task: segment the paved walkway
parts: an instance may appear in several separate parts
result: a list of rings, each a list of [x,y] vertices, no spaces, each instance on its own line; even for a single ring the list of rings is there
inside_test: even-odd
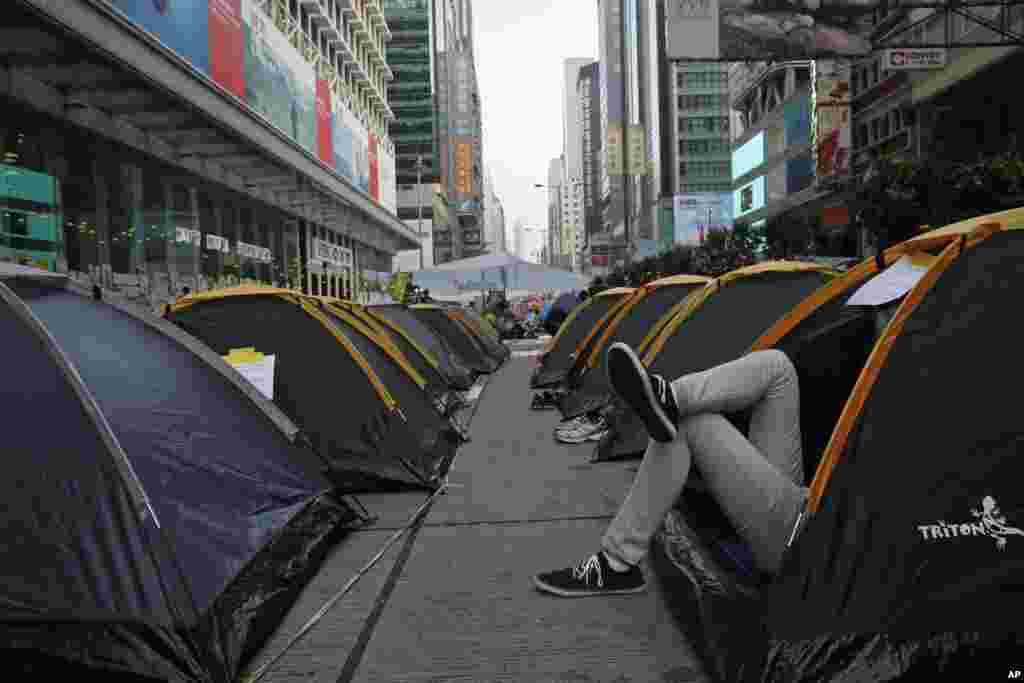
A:
[[[267,675],[263,681],[308,681],[312,683],[447,683],[692,682],[708,680],[664,605],[656,579],[651,580],[652,590],[637,596],[567,600],[542,595],[531,586],[533,573],[574,563],[596,549],[600,535],[628,488],[637,463],[589,463],[592,444],[566,448],[552,441],[556,412],[530,412],[528,380],[533,360],[513,357],[488,383],[471,426],[472,441],[461,449],[450,475],[451,490],[436,499],[423,524],[391,547],[381,561]],[[350,536],[332,554],[263,653],[264,660],[274,654],[329,599],[349,581],[426,500],[425,494],[375,494],[359,498],[378,519],[375,525]]]

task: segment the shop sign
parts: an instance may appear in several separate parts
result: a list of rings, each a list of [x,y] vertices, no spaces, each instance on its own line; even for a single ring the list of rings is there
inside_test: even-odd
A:
[[[212,234],[207,234],[206,236],[205,243],[206,249],[227,254],[231,253],[229,240],[220,236]]]
[[[313,251],[314,255],[313,261],[318,262],[326,262],[331,265],[339,267],[351,267],[353,261],[352,250],[338,245],[331,244],[325,241],[317,239],[313,241],[314,247]]]
[[[200,231],[188,228],[176,227],[176,243],[185,243],[197,246],[201,246],[201,235]]]
[[[916,70],[939,69],[944,68],[947,63],[947,52],[945,48],[907,48],[903,49],[889,49],[884,52],[883,61],[883,68],[890,70]]]
[[[271,251],[269,249],[245,243],[239,241],[236,246],[236,251],[239,256],[249,258],[261,262],[268,263],[272,261]]]

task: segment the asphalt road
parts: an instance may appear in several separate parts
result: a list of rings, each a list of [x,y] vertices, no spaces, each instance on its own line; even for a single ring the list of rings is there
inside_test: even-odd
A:
[[[264,681],[308,681],[312,683],[441,683],[694,682],[708,680],[666,608],[656,580],[651,577],[651,590],[641,595],[570,600],[543,595],[532,588],[532,574],[572,564],[597,549],[600,535],[626,493],[637,463],[589,463],[592,444],[566,448],[552,439],[557,413],[529,411],[529,376],[536,344],[519,344],[516,356],[488,381],[471,424],[472,441],[461,448],[452,469],[448,493],[436,499],[421,526],[403,536],[331,611],[269,671]],[[374,525],[351,536],[336,548],[256,663],[277,653],[287,640],[358,572],[426,500],[424,493],[362,495],[360,499],[378,519]]]

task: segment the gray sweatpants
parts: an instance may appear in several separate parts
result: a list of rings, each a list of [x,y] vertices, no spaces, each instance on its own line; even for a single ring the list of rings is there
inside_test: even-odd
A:
[[[683,376],[671,383],[682,417],[676,440],[670,443],[650,442],[629,494],[601,541],[605,552],[633,566],[646,557],[651,539],[684,487],[694,460],[713,495],[753,553],[759,569],[772,573],[780,567],[786,545],[807,499],[802,462],[798,380],[793,365],[785,354],[777,350],[759,351],[702,372]],[[748,439],[721,415],[742,411],[753,407]]]

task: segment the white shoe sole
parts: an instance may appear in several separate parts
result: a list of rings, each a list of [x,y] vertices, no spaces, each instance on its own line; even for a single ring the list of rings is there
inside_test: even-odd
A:
[[[534,584],[540,591],[563,597],[573,598],[578,597],[587,597],[617,595],[627,595],[640,593],[646,591],[647,587],[646,583],[636,588],[613,590],[575,591],[569,591],[552,586],[542,581],[538,577],[534,577]]]
[[[665,443],[674,441],[678,430],[661,408],[656,398],[646,369],[629,347],[620,342],[612,345],[608,352],[608,371],[610,384],[615,392],[640,418],[647,428],[650,435],[654,440]],[[633,397],[634,401],[618,392],[615,380],[616,366],[620,366],[618,371],[632,374],[628,379],[632,381],[634,376],[639,378],[644,397]],[[628,367],[621,367],[620,363],[628,363]]]

